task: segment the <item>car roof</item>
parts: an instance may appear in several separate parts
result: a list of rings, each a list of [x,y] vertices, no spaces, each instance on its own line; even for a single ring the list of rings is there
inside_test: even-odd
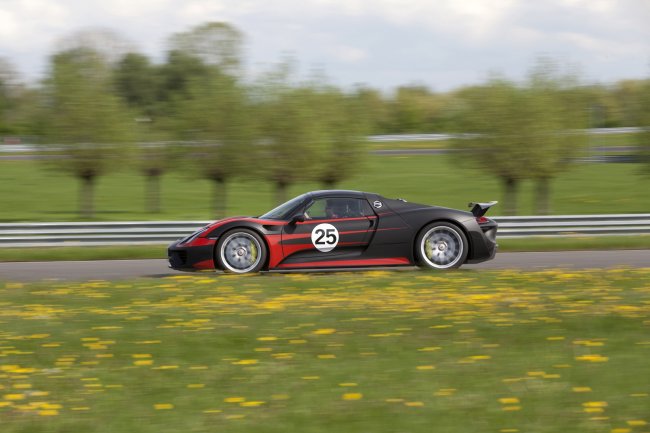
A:
[[[328,197],[344,197],[365,198],[366,193],[364,192],[352,190],[319,190],[317,191],[313,191],[309,193],[313,198]]]

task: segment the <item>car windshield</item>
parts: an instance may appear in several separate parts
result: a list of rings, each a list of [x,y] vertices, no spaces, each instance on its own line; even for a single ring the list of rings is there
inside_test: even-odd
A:
[[[306,198],[306,194],[303,194],[292,199],[288,201],[259,217],[259,218],[264,219],[282,219],[288,217],[287,213],[289,212],[301,203]]]

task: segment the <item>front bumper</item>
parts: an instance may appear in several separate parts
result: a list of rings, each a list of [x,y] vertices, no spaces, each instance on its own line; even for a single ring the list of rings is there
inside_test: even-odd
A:
[[[210,269],[215,269],[214,258],[214,241],[207,244],[199,245],[194,245],[195,242],[183,245],[180,240],[169,245],[168,250],[168,257],[169,267],[176,270],[185,271],[196,271]]]

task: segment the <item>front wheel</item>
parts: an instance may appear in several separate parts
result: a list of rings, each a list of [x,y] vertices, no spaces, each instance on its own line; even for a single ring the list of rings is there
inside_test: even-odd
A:
[[[449,223],[440,222],[430,224],[423,228],[416,240],[415,247],[415,253],[418,263],[422,267],[426,267],[436,269],[451,269],[460,267],[466,260],[468,253],[468,242],[466,237],[462,230],[456,226]]]
[[[223,235],[217,244],[215,252],[217,257],[218,266],[226,272],[235,273],[241,273],[258,272],[263,266],[266,260],[267,251],[265,244],[259,235],[253,231],[246,229],[235,229]]]

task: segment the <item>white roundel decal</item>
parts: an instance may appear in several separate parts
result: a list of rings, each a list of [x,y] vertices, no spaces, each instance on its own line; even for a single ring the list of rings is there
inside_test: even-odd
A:
[[[322,252],[328,252],[334,249],[338,243],[339,239],[339,234],[337,229],[332,224],[322,223],[314,227],[311,234],[311,241],[315,248]]]

